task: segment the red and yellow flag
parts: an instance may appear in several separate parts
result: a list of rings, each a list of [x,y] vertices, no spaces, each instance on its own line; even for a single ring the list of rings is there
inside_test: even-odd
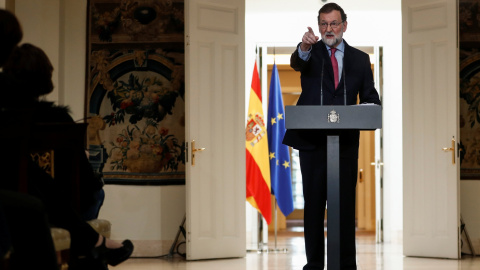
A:
[[[269,225],[271,221],[271,205],[270,192],[271,188],[270,179],[270,171],[267,132],[267,128],[265,124],[262,104],[261,87],[256,61],[255,63],[251,87],[248,112],[248,117],[246,127],[246,180],[247,184],[246,188],[247,192],[246,197],[247,201],[260,212]]]

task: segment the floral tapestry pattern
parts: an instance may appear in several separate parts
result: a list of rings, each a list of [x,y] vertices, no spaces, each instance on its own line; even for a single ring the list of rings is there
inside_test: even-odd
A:
[[[480,0],[460,0],[459,5],[460,47],[460,137],[461,141],[459,146],[460,150],[461,172],[461,179],[475,179],[480,180],[480,50]]]
[[[87,103],[88,134],[87,138],[90,152],[90,160],[96,169],[103,172],[106,184],[146,184],[150,185],[185,184],[185,106],[184,99],[185,83],[183,38],[184,28],[183,1],[162,0],[164,1],[132,0],[89,0],[89,28]]]

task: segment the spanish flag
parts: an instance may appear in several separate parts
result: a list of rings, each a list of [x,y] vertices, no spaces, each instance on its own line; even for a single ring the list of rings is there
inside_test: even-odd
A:
[[[247,191],[246,198],[248,202],[260,212],[269,225],[271,221],[271,204],[270,193],[271,189],[270,178],[270,171],[267,135],[267,128],[265,124],[265,118],[263,113],[260,81],[256,61],[255,63],[249,100],[248,117],[246,127],[246,190]]]

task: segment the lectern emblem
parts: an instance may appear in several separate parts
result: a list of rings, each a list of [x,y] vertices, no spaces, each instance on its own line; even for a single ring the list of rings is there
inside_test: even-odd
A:
[[[333,110],[328,114],[327,119],[328,117],[328,122],[331,123],[339,123],[340,119],[339,113],[338,115],[335,110]]]

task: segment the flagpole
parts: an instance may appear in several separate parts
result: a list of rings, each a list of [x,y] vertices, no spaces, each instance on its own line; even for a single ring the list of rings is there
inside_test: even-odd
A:
[[[258,217],[258,224],[259,222],[258,231],[258,247],[257,251],[262,252],[263,250],[263,244],[264,246],[263,239],[263,219],[261,214],[259,212]]]
[[[263,241],[263,218],[261,213],[258,213],[257,216],[257,224],[258,222],[257,231],[257,241],[258,241],[256,249],[247,249],[247,252],[252,252],[261,253],[267,251],[263,249],[264,244]]]
[[[274,213],[274,228],[275,244],[275,251],[277,248],[277,201],[275,197]]]
[[[277,206],[276,199],[275,197],[274,216],[274,224],[275,246],[273,249],[269,249],[267,243],[267,247],[268,248],[264,249],[263,234],[263,218],[261,214],[259,212],[258,216],[258,220],[259,224],[258,229],[258,243],[257,247],[259,247],[255,250],[247,250],[247,252],[268,253],[288,253],[288,249],[286,248],[278,248],[277,245]]]
[[[264,249],[263,232],[263,216],[259,212],[258,217],[258,224],[259,222],[258,231],[258,247],[257,251],[261,253]],[[262,75],[261,77],[262,71],[262,47],[258,48],[258,46],[256,46],[256,56],[258,63],[258,71],[259,75],[260,87],[262,84]]]
[[[249,184],[247,174],[247,201],[252,198],[254,203],[250,202],[258,211],[257,238],[257,250],[246,250],[261,253],[272,253],[287,252],[286,248],[282,249],[278,249],[278,217],[277,208],[280,208],[282,212],[286,211],[287,215],[292,211],[293,205],[289,205],[288,200],[292,200],[291,195],[291,181],[286,179],[283,175],[290,172],[289,158],[286,156],[284,147],[280,147],[280,142],[277,137],[284,133],[284,127],[283,116],[284,112],[278,73],[275,63],[273,67],[271,85],[270,94],[271,102],[268,102],[268,115],[272,115],[271,119],[265,118],[268,121],[263,122],[263,107],[261,86],[262,78],[259,74],[263,74],[264,68],[262,59],[263,53],[262,47],[256,47],[256,58],[251,91],[249,107],[249,119],[247,123],[247,138],[246,147],[248,151],[247,156],[247,162],[254,154],[260,158],[265,157],[258,152],[265,146],[261,140],[261,134],[259,135],[257,143],[260,148],[252,148],[257,144],[248,142],[253,140],[250,138],[258,135],[252,133],[253,127],[258,125],[261,131],[267,122],[267,130],[262,134],[267,134],[267,160],[275,158],[268,168],[274,170],[275,174],[275,182],[272,182],[270,171],[263,167],[259,168],[264,170],[267,176],[265,179],[260,178],[271,185],[266,186],[261,184],[264,182],[254,182],[252,188],[248,190]],[[269,249],[268,244],[268,228],[266,232],[263,221],[263,217],[269,224],[271,220],[271,210],[270,198],[258,196],[259,202],[255,196],[264,194],[254,192],[259,188],[265,190],[268,188],[270,194],[275,195],[274,220],[275,245],[274,249]],[[277,196],[283,196],[277,207]],[[279,131],[267,131],[276,124],[274,129]],[[259,122],[252,117],[255,116],[261,118]],[[261,68],[257,70],[257,60]],[[274,142],[274,146],[271,148],[270,142]],[[279,156],[277,160],[276,155],[277,148]],[[257,175],[253,175],[252,178],[256,180]],[[276,137],[270,137],[274,132]],[[283,164],[280,165],[280,156]],[[254,107],[251,112],[252,103]],[[269,149],[273,151],[268,153]],[[289,203],[293,204],[293,200]],[[278,171],[280,167],[282,170]],[[258,112],[253,109],[259,110]]]
[[[287,248],[283,248],[281,249],[277,248],[277,201],[275,197],[274,215],[274,232],[275,244],[274,249],[268,249],[268,252],[271,253],[287,253],[288,251],[288,249]]]
[[[278,225],[277,206],[277,200],[276,196],[274,196],[275,200],[274,204],[274,229],[275,245],[273,250],[271,249],[270,248],[269,252],[278,253],[284,253],[288,251],[286,248],[282,249],[278,249],[277,244],[277,240],[278,228],[277,223]],[[274,64],[275,66],[276,60],[276,50],[275,52],[276,47],[274,45],[273,50]],[[272,73],[273,75],[273,70]]]
[[[255,62],[251,88],[248,112],[246,144],[247,154],[247,200],[259,211],[257,221],[257,249],[252,251],[257,251],[268,247],[264,241],[268,241],[263,234],[269,231],[264,231],[263,216],[268,223],[271,223],[270,180],[270,168],[268,165],[268,145],[267,128],[265,125],[265,119],[263,106],[261,78],[258,72],[262,70],[257,69],[257,61],[262,67],[262,47],[255,46]]]
[[[275,250],[277,250],[277,200],[275,195],[274,215],[275,219],[274,223],[275,221],[275,229],[274,227],[275,233]],[[275,62],[276,60],[276,55],[275,48],[276,48],[274,45],[274,64],[277,62]]]

